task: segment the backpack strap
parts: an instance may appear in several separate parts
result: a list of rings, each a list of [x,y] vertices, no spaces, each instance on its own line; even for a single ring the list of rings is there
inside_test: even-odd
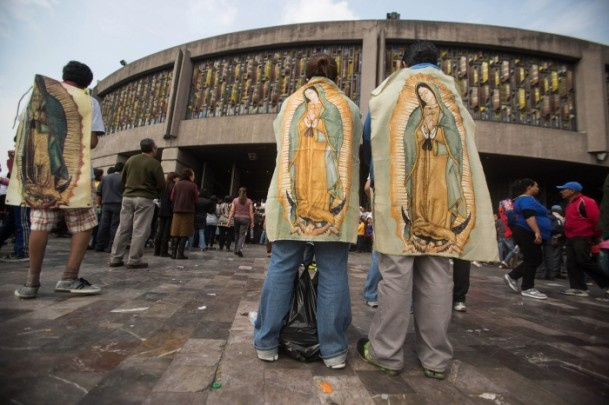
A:
[[[585,202],[583,198],[582,197],[578,203],[577,208],[577,210],[578,214],[584,219],[588,219],[588,217],[586,209]]]

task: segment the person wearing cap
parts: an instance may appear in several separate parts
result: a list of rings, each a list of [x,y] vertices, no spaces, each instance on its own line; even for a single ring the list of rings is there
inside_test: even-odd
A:
[[[561,294],[583,297],[588,297],[587,287],[584,277],[584,273],[588,274],[605,292],[605,296],[609,297],[607,290],[609,286],[609,277],[602,270],[598,264],[594,262],[590,255],[592,245],[601,238],[600,232],[597,228],[599,216],[599,208],[595,201],[581,193],[583,188],[579,182],[570,181],[558,187],[563,198],[568,201],[565,210],[565,222],[564,229],[566,238],[567,270],[570,288],[562,291]]]

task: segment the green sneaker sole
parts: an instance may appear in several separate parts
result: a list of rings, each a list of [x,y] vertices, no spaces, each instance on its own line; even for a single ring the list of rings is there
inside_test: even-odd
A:
[[[391,376],[396,376],[401,372],[398,370],[393,370],[385,368],[379,364],[374,361],[370,355],[368,350],[369,346],[369,340],[365,338],[361,338],[357,343],[357,352],[360,358],[364,361],[378,368],[385,373]]]

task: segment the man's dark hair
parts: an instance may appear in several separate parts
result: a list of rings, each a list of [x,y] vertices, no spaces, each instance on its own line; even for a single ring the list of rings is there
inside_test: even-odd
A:
[[[116,172],[122,172],[122,171],[124,167],[124,163],[122,162],[117,162],[114,167]]]
[[[75,61],[70,61],[63,69],[63,73],[62,77],[64,81],[69,81],[75,83],[79,87],[84,89],[88,87],[93,80],[93,74],[90,68],[86,65],[82,63]]]
[[[536,182],[536,181],[530,178],[521,178],[513,182],[512,187],[513,193],[513,197],[516,197],[525,193],[526,192],[528,187],[533,186]]]
[[[152,152],[153,148],[156,146],[154,141],[149,138],[145,138],[140,141],[140,146],[141,152],[145,153],[149,153]]]
[[[416,41],[408,47],[402,59],[403,63],[404,61],[408,67],[416,65],[416,64],[425,63],[437,64],[439,57],[439,52],[436,46],[432,43],[428,41]]]
[[[116,170],[114,166],[112,166],[107,169],[107,173],[108,175],[116,172]]]
[[[335,59],[326,54],[317,54],[310,57],[307,62],[306,67],[306,78],[309,79],[315,76],[319,76],[326,77],[334,82],[336,80],[337,72],[337,65]]]
[[[101,180],[101,177],[102,179],[104,173],[102,168],[94,168],[94,175],[96,180]]]

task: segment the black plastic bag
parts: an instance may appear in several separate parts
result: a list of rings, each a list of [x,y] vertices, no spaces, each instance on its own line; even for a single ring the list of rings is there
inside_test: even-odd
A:
[[[299,361],[306,362],[317,360],[320,358],[320,349],[317,331],[316,317],[317,309],[317,294],[316,290],[317,282],[317,272],[312,280],[307,269],[301,275],[296,277],[295,284],[290,306],[290,310],[285,320],[285,324],[280,334],[280,349],[291,357]]]

